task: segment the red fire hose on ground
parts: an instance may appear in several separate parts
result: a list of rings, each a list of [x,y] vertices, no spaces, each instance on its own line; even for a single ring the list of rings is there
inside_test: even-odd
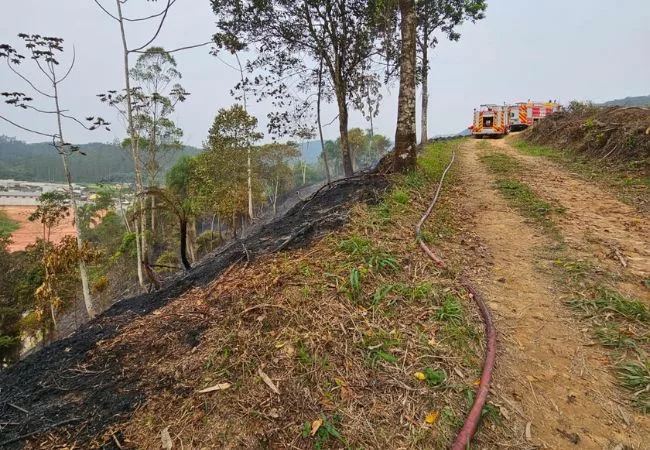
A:
[[[480,382],[477,394],[471,409],[451,448],[455,450],[463,450],[467,448],[478,427],[482,411],[487,399],[488,391],[496,357],[496,332],[488,306],[481,295],[469,280],[462,275],[459,280],[479,308],[484,323],[486,334],[486,350]],[[446,267],[445,263],[423,240],[421,234],[421,227],[431,214],[439,198],[444,180],[455,159],[455,152],[453,152],[450,162],[442,174],[434,197],[427,210],[415,227],[416,238],[423,252],[440,267]]]

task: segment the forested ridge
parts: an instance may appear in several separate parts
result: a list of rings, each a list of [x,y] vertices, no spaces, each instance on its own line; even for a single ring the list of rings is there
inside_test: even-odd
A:
[[[44,142],[36,143],[28,143],[6,136],[0,136],[0,179],[11,179],[27,181],[52,182],[65,182],[65,174],[60,162],[60,157],[51,143]],[[120,146],[112,143],[91,142],[79,145],[80,149],[85,155],[80,154],[70,159],[71,170],[75,175],[75,182],[88,183],[113,182],[132,182],[134,177],[133,162],[127,151]],[[199,153],[200,149],[195,147],[184,145],[179,154],[193,156]],[[165,172],[174,164],[175,160],[165,161]]]

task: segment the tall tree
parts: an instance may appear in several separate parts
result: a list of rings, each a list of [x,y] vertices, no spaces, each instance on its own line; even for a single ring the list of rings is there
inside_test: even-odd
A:
[[[204,152],[199,155],[193,163],[190,185],[190,189],[197,202],[198,206],[203,210],[215,212],[219,217],[232,220],[233,233],[237,230],[236,219],[247,211],[248,201],[248,190],[247,186],[248,172],[248,152],[263,136],[257,129],[257,119],[246,112],[242,105],[236,104],[227,109],[220,109],[210,129]],[[253,178],[253,195],[260,192],[259,183]]]
[[[278,143],[267,144],[260,147],[258,152],[262,175],[266,185],[266,191],[271,203],[274,217],[277,212],[277,201],[279,196],[285,192],[291,187],[292,177],[292,171],[289,162],[292,158],[297,158],[301,155],[297,143],[289,142],[284,144]]]
[[[421,81],[421,143],[425,143],[428,139],[428,101],[429,97],[428,86],[428,79],[430,67],[429,54],[429,49],[434,48],[438,41],[435,33],[442,32],[452,41],[457,41],[461,35],[454,29],[466,20],[474,22],[485,17],[485,11],[487,7],[485,0],[425,0],[416,2],[417,16],[417,46],[419,57],[419,77]]]
[[[115,0],[115,12],[111,12],[99,0],[95,0],[96,5],[110,18],[116,22],[119,26],[122,49],[122,58],[124,78],[124,86],[123,93],[118,95],[116,91],[110,91],[106,94],[100,94],[100,99],[114,106],[120,104],[126,106],[121,111],[126,119],[127,133],[130,139],[131,155],[133,161],[135,177],[135,192],[141,213],[135,216],[139,219],[134,222],[136,238],[137,270],[139,283],[143,289],[145,285],[143,269],[146,246],[144,227],[146,223],[145,206],[145,197],[141,195],[144,189],[139,145],[141,137],[136,119],[136,110],[140,104],[137,97],[138,90],[132,87],[132,82],[130,72],[130,55],[142,52],[152,44],[160,33],[167,17],[170,9],[177,0],[167,0],[163,8],[158,12],[149,16],[133,18],[125,15],[123,9],[129,0]],[[150,23],[155,22],[155,29],[150,38],[142,45],[130,47],[128,41],[126,29],[127,23]]]
[[[38,131],[18,124],[5,118],[4,120],[36,135],[47,136],[51,138],[53,147],[60,156],[65,175],[69,200],[72,208],[77,244],[80,251],[84,245],[79,219],[79,211],[76,193],[73,186],[70,165],[70,157],[75,153],[83,154],[78,147],[66,141],[64,134],[64,121],[71,121],[89,130],[94,130],[101,127],[108,129],[109,124],[100,117],[87,117],[85,123],[74,116],[62,106],[62,99],[60,95],[60,87],[72,71],[76,59],[74,52],[70,63],[62,76],[60,69],[60,59],[64,50],[62,38],[42,36],[38,34],[26,34],[22,33],[17,36],[22,39],[26,50],[30,55],[30,60],[38,67],[39,71],[44,77],[44,83],[48,85],[46,89],[38,86],[40,83],[31,80],[21,73],[18,66],[25,58],[10,46],[0,46],[0,57],[5,57],[12,72],[29,85],[34,94],[41,100],[50,104],[47,109],[34,105],[34,98],[19,92],[2,92],[0,95],[5,98],[5,103],[26,110],[32,110],[41,114],[54,116],[54,133]],[[89,317],[94,317],[95,311],[90,293],[87,268],[85,260],[79,258],[78,263],[84,301]]]
[[[307,74],[314,79],[318,78],[319,70],[308,66],[305,61],[318,61],[322,60],[336,99],[338,114],[341,150],[345,174],[349,177],[353,172],[348,136],[349,105],[369,74],[370,57],[375,51],[375,37],[371,2],[359,0],[210,0],[217,19],[217,32],[214,37],[216,45],[232,52],[248,48],[255,50],[256,58],[248,64],[251,69],[266,69],[270,75],[266,78],[258,76],[252,82],[267,87],[265,95],[280,99],[277,106],[285,106],[284,96],[289,89],[287,78],[301,74]]]
[[[394,161],[393,168],[400,173],[415,168],[417,155],[416,154],[416,32],[417,18],[415,6],[415,0],[399,0],[401,48],[400,59],[400,76],[397,119],[395,141]]]

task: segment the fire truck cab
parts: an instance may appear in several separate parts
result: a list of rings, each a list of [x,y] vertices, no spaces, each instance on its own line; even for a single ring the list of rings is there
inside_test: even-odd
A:
[[[474,110],[474,118],[473,123],[469,128],[473,136],[477,138],[483,138],[484,136],[497,137],[501,137],[506,135],[510,132],[509,109],[507,106],[502,106],[491,104],[486,104]]]

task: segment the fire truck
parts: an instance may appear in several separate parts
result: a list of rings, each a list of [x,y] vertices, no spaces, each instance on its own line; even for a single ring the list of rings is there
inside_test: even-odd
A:
[[[533,125],[540,120],[550,115],[555,112],[561,111],[561,105],[556,102],[530,102],[520,102],[509,106],[509,122],[511,131],[518,131],[523,130]]]
[[[474,110],[474,119],[473,123],[469,128],[473,136],[477,138],[483,138],[484,136],[493,137],[501,137],[507,135],[510,130],[510,110],[508,106],[503,106],[491,104],[486,104]]]

